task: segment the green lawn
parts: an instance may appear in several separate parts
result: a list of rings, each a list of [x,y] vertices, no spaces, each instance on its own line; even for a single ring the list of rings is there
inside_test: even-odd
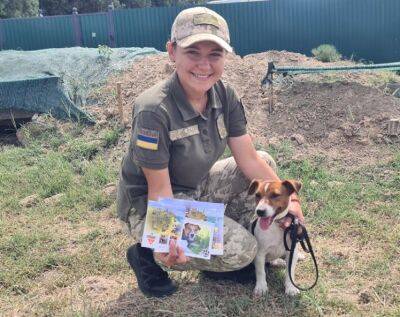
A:
[[[135,280],[125,260],[125,251],[130,242],[115,216],[115,199],[103,193],[106,184],[117,181],[120,162],[109,158],[124,131],[111,127],[103,132],[69,123],[68,129],[51,130],[34,136],[27,133],[29,144],[25,147],[5,146],[0,154],[0,315],[77,316],[281,316],[400,316],[400,266],[399,262],[400,224],[400,151],[394,147],[390,163],[365,167],[348,172],[345,167],[328,168],[324,156],[295,161],[290,160],[293,150],[288,142],[268,151],[274,156],[280,155],[280,177],[300,179],[303,185],[301,196],[308,225],[320,267],[320,280],[316,288],[293,299],[283,295],[283,270],[271,269],[267,274],[271,292],[259,300],[252,297],[253,284],[239,285],[228,282],[217,282],[206,280],[197,272],[172,272],[181,287],[178,293],[162,301],[144,298],[137,289]],[[298,265],[305,284],[313,279],[312,266],[308,260]],[[33,207],[20,207],[20,200],[34,194],[38,195],[37,202]],[[60,193],[64,194],[56,204],[47,204],[45,199]]]

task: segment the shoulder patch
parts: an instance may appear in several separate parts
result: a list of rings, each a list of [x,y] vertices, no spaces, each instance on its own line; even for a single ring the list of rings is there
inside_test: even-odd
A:
[[[139,147],[150,150],[157,150],[158,148],[159,136],[159,132],[155,130],[151,130],[143,128],[140,128],[138,132],[136,144]]]

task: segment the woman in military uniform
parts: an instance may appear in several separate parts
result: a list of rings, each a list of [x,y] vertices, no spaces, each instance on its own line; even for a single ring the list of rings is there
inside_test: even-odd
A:
[[[171,39],[166,45],[170,60],[175,64],[176,71],[170,78],[157,84],[140,95],[135,102],[134,109],[131,141],[128,152],[123,160],[118,191],[117,207],[119,216],[137,242],[141,239],[148,200],[170,197],[225,203],[224,236],[224,255],[212,256],[211,260],[187,258],[181,249],[172,243],[168,254],[155,253],[137,243],[128,249],[127,258],[136,275],[139,287],[144,294],[151,296],[163,296],[171,294],[176,290],[176,286],[169,278],[163,266],[181,270],[192,269],[222,272],[237,270],[251,263],[256,253],[256,240],[245,227],[249,224],[254,212],[255,201],[247,196],[247,189],[251,180],[256,178],[270,180],[277,179],[275,162],[267,153],[256,151],[246,130],[246,120],[242,103],[233,89],[221,81],[226,55],[232,51],[227,23],[220,15],[206,8],[198,7],[184,10],[176,17],[171,30]],[[292,200],[290,211],[302,220],[303,216],[297,199]],[[218,161],[228,145],[233,157]]]

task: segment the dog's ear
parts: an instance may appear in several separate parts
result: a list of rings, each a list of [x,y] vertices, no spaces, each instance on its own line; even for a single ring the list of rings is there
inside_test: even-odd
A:
[[[299,182],[295,180],[286,180],[282,182],[282,185],[286,187],[289,192],[289,196],[290,195],[294,192],[298,193],[300,190],[302,186],[303,185]]]
[[[248,189],[248,193],[249,195],[253,195],[256,191],[258,188],[261,181],[260,179],[253,179]]]
[[[201,229],[199,225],[196,225],[198,231],[202,230]]]

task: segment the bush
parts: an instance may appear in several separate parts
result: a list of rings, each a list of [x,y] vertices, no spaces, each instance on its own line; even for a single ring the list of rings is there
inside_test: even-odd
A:
[[[109,46],[105,45],[98,45],[98,49],[99,59],[101,59],[103,61],[109,61],[111,56],[113,52],[111,48]]]
[[[316,48],[312,49],[311,53],[314,55],[317,60],[324,62],[332,62],[340,60],[342,56],[336,49],[333,45],[327,44],[322,44]]]

